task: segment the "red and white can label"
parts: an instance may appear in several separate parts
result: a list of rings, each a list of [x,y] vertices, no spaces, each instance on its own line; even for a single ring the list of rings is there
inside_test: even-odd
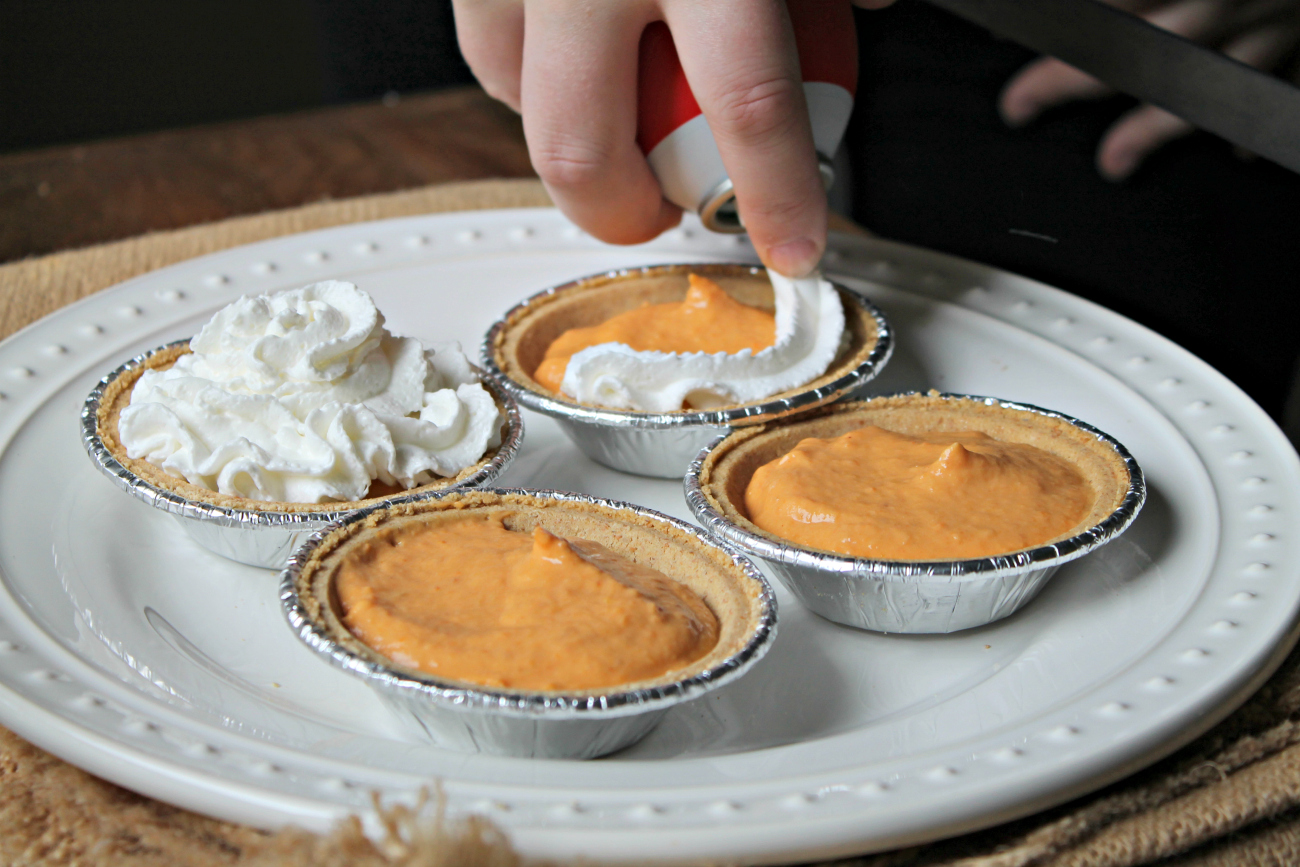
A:
[[[640,43],[638,86],[638,143],[657,177],[666,198],[688,210],[703,212],[720,190],[729,190],[727,175],[712,134],[687,81],[668,27],[661,21],[647,26]],[[798,54],[815,147],[824,165],[828,165],[844,135],[852,109],[857,79],[857,41],[851,5],[845,0],[787,0]]]

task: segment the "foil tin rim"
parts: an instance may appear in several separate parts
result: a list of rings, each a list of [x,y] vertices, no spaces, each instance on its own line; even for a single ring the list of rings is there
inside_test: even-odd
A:
[[[597,505],[671,524],[702,543],[723,552],[751,580],[758,584],[760,612],[757,625],[743,647],[713,667],[671,683],[638,689],[597,694],[572,694],[501,689],[441,681],[433,676],[399,670],[360,656],[335,641],[307,614],[297,591],[297,581],[302,567],[327,536],[396,504],[381,504],[358,511],[319,530],[298,547],[281,573],[279,594],[283,614],[299,639],[334,666],[358,675],[373,686],[389,692],[424,695],[435,704],[453,709],[488,711],[514,717],[561,719],[594,719],[627,716],[668,707],[697,697],[742,676],[768,652],[777,630],[777,603],[773,588],[756,566],[737,548],[684,521],[635,504],[576,493],[539,489],[503,488],[477,488],[476,492],[509,496],[521,496]],[[445,490],[426,499],[434,500],[465,492]]]
[[[881,310],[859,293],[828,278],[829,283],[871,315],[876,327],[876,343],[868,357],[860,364],[840,377],[819,387],[807,389],[783,398],[731,408],[688,412],[658,413],[612,409],[586,405],[539,393],[511,378],[495,361],[494,346],[509,324],[533,305],[568,289],[595,280],[615,280],[638,276],[652,276],[690,273],[728,275],[766,273],[762,267],[744,263],[669,263],[611,270],[592,274],[541,290],[517,304],[491,326],[482,343],[480,353],[482,365],[520,404],[532,410],[571,421],[622,429],[655,430],[699,425],[725,427],[758,423],[832,402],[874,378],[891,358],[894,348],[893,331]]]
[[[958,560],[930,561],[904,561],[863,558],[818,551],[766,538],[739,526],[711,506],[699,481],[705,459],[732,434],[725,432],[699,451],[683,479],[685,498],[694,515],[708,531],[753,555],[784,564],[825,572],[913,584],[928,577],[942,578],[945,585],[968,577],[973,580],[1013,576],[1028,571],[1057,566],[1088,554],[1126,531],[1145,503],[1147,492],[1143,471],[1129,451],[1115,438],[1080,419],[1035,405],[982,396],[941,392],[940,398],[968,400],[1064,421],[1115,449],[1129,473],[1129,486],[1121,503],[1103,520],[1080,533],[1057,542],[999,556]],[[919,395],[923,392],[905,392],[896,396]]]
[[[233,528],[255,528],[309,529],[324,525],[354,512],[357,508],[296,512],[284,512],[250,509],[238,509],[191,499],[157,486],[136,474],[114,457],[99,435],[97,415],[104,392],[119,376],[143,366],[152,355],[189,343],[189,338],[169,343],[135,356],[102,378],[84,402],[80,419],[83,444],[96,467],[122,490],[147,504],[175,515]],[[523,434],[522,414],[517,403],[496,379],[476,369],[484,385],[505,410],[507,431],[493,458],[477,471],[454,485],[456,489],[482,486],[495,480],[515,458],[522,444]],[[383,503],[415,501],[427,498],[436,492],[422,492],[395,496]]]

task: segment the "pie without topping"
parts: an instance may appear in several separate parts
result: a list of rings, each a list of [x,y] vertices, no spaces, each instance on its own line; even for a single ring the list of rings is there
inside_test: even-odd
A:
[[[950,503],[939,501],[919,509],[922,516],[940,515],[935,526],[900,528],[900,517],[889,513],[908,504],[879,502],[879,490],[832,491],[827,499],[868,503],[881,514],[850,516],[848,522],[881,533],[880,548],[924,552],[920,556],[872,554],[869,559],[940,560],[1002,555],[1057,542],[1076,535],[1100,523],[1124,501],[1131,481],[1124,459],[1109,444],[1063,420],[967,399],[927,395],[897,396],[840,404],[789,420],[735,432],[707,457],[700,476],[701,488],[712,506],[741,528],[771,540],[841,555],[867,556],[853,549],[871,550],[869,542],[817,546],[775,534],[755,523],[796,528],[788,535],[839,540],[801,498],[781,504],[812,530],[804,533],[798,525],[771,519],[774,510],[766,503],[756,505],[761,513],[751,514],[751,485],[761,468],[783,462],[788,469],[807,458],[799,444],[810,438],[834,441],[845,434],[872,437],[877,429],[911,449],[937,452],[937,459],[907,481],[942,499],[951,479],[971,478],[960,466],[946,478],[928,478],[928,472],[942,475],[973,458],[965,449],[998,452],[985,443],[1032,446],[1048,469],[1046,489],[1033,491],[1031,511],[1049,504],[1063,515],[1030,516],[1050,534],[1043,538],[985,532],[985,537],[1022,538],[1022,543],[1003,550],[978,550],[980,542],[968,528],[954,532],[951,525],[963,525],[963,516],[944,512]],[[985,506],[989,514],[1015,514],[999,501]],[[936,443],[950,438],[966,445],[946,448]],[[944,535],[954,540],[942,555]],[[981,508],[978,498],[965,508]],[[786,484],[781,495],[797,489]],[[989,491],[1008,490],[995,484]],[[927,531],[937,538],[921,539]],[[826,449],[814,442],[814,451]]]
[[[718,664],[745,647],[761,618],[760,585],[751,579],[724,553],[674,526],[647,517],[595,504],[567,502],[536,496],[470,491],[453,493],[437,500],[396,504],[331,533],[312,554],[297,576],[297,591],[309,618],[333,639],[360,657],[427,679],[431,674],[419,671],[414,659],[389,658],[364,642],[347,627],[348,614],[337,585],[350,565],[371,555],[369,549],[390,547],[394,539],[446,528],[467,520],[498,521],[508,530],[529,539],[537,527],[562,539],[587,540],[640,567],[651,569],[687,588],[717,620],[717,640],[707,652],[685,665],[648,678],[596,688],[562,689],[567,694],[607,694],[615,685],[620,691],[679,681]],[[439,570],[437,561],[429,564],[427,581],[458,580],[454,569]],[[448,622],[462,619],[462,612],[447,612]],[[467,682],[438,677],[453,683]],[[482,612],[470,612],[471,620]]]

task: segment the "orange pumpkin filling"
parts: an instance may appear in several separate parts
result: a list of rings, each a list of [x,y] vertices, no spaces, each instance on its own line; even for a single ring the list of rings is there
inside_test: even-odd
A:
[[[446,678],[491,686],[532,690],[585,690],[649,680],[686,666],[708,653],[718,643],[719,625],[716,616],[692,590],[657,571],[635,563],[591,541],[558,538],[538,526],[531,535],[509,531],[498,513],[408,529],[375,539],[344,555],[335,584],[346,627],[362,642],[399,664]]]
[[[995,556],[1043,544],[1067,532],[1090,512],[1096,493],[1074,466],[1049,452],[1024,444],[1000,441],[978,432],[949,432],[910,436],[868,426],[829,439],[807,438],[782,457],[758,468],[746,487],[744,501],[750,520],[765,531],[808,547],[859,557],[895,560],[945,560]]]
[[[773,314],[737,301],[709,279],[690,273],[688,293],[681,302],[644,305],[617,315],[597,325],[566,330],[550,344],[532,378],[552,392],[560,392],[569,359],[582,349],[607,343],[622,343],[638,351],[737,353],[747,348],[757,352],[772,345],[775,340],[775,318]]]

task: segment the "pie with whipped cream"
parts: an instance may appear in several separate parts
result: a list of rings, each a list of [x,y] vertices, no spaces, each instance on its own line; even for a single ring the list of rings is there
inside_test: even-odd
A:
[[[459,350],[449,345],[427,350],[417,340],[392,336],[369,296],[348,282],[328,281],[269,296],[246,296],[219,311],[190,343],[161,348],[107,383],[98,405],[97,432],[108,451],[126,468],[151,484],[190,499],[226,507],[264,511],[330,511],[366,505],[398,494],[442,489],[470,476],[491,460],[503,438],[506,414],[498,398],[485,388]]]
[[[145,460],[129,456],[118,435],[118,425],[122,411],[130,405],[132,390],[144,370],[163,370],[172,366],[179,357],[189,353],[188,346],[174,344],[150,355],[140,367],[125,372],[113,380],[104,391],[97,414],[97,430],[104,445],[120,464],[140,478],[159,488],[172,492],[188,499],[234,509],[276,512],[312,512],[346,510],[374,505],[394,496],[438,491],[454,485],[476,473],[492,460],[497,452],[497,446],[489,447],[478,460],[452,477],[440,478],[410,489],[373,482],[363,498],[347,501],[330,501],[318,503],[300,503],[259,500],[227,494],[201,487],[169,473]],[[498,403],[501,418],[505,419],[505,409]]]
[[[527,389],[552,398],[557,394],[535,378],[549,348],[568,331],[596,326],[641,307],[684,301],[693,275],[705,277],[734,300],[776,317],[775,345],[757,352],[723,354],[638,351],[611,343],[586,349],[571,358],[560,397],[583,404],[646,412],[672,412],[754,405],[813,389],[839,379],[864,364],[877,344],[875,316],[848,292],[824,280],[792,281],[750,266],[704,264],[664,266],[590,277],[535,298],[510,313],[490,348],[494,362],[504,374]],[[781,283],[788,310],[779,309],[776,283]],[[577,360],[584,361],[580,372],[572,368]]]

